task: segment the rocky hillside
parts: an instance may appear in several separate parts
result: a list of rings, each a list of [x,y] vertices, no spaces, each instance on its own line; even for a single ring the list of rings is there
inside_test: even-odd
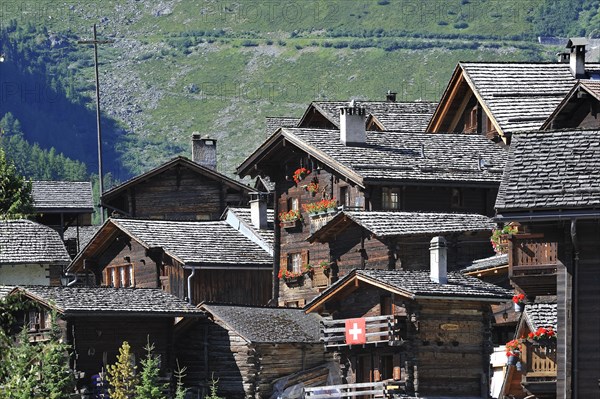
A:
[[[542,17],[563,12],[548,5],[568,3],[540,0],[509,2],[494,0],[361,0],[261,1],[165,0],[157,2],[130,0],[82,2],[51,2],[47,7],[23,0],[3,9],[0,51],[6,54],[6,62],[0,65],[0,79],[26,91],[32,76],[39,85],[39,102],[21,94],[10,94],[10,101],[0,102],[0,115],[10,111],[21,121],[26,137],[45,146],[53,145],[70,157],[85,162],[91,172],[96,169],[93,88],[93,49],[76,42],[91,37],[91,26],[96,22],[100,39],[114,39],[114,43],[100,46],[102,100],[104,113],[106,168],[121,180],[144,171],[178,154],[189,155],[189,139],[193,130],[218,138],[220,171],[232,175],[235,166],[265,138],[265,116],[300,116],[307,103],[314,99],[383,99],[387,90],[397,91],[400,100],[437,100],[458,60],[551,60],[557,48],[537,44],[538,27],[548,25]],[[571,21],[581,17],[590,23],[596,22],[592,0],[578,0]],[[570,34],[568,20],[555,30],[560,34]],[[578,25],[576,33],[594,33]]]

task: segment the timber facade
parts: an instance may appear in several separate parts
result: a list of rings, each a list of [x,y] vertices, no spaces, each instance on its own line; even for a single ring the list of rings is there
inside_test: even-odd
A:
[[[178,333],[177,357],[188,367],[186,381],[197,392],[208,392],[207,383],[214,379],[219,379],[219,394],[231,399],[254,398],[269,398],[273,392],[275,382],[281,378],[298,373],[306,375],[292,380],[294,383],[302,382],[302,378],[316,378],[322,383],[326,382],[327,372],[309,372],[314,368],[333,360],[330,354],[324,352],[322,344],[319,340],[319,316],[314,314],[307,315],[300,309],[275,308],[213,304],[207,303],[200,307],[206,314],[208,319],[198,321],[183,328]]]
[[[224,221],[212,222],[187,222],[117,219],[111,218],[69,266],[69,271],[77,274],[81,284],[96,286],[160,288],[182,299],[187,299],[196,304],[205,301],[219,301],[244,304],[266,304],[270,298],[272,259],[268,252],[247,238]],[[252,289],[241,289],[241,287],[252,287]],[[215,237],[221,238],[214,242]]]
[[[516,137],[511,148],[505,179],[496,204],[498,220],[521,223],[518,234],[511,237],[509,252],[509,275],[514,285],[532,301],[542,295],[557,295],[557,353],[556,396],[562,398],[593,397],[598,395],[598,371],[600,340],[600,319],[597,311],[597,295],[595,289],[599,278],[600,250],[597,244],[600,239],[599,219],[600,189],[596,176],[600,170],[600,148],[598,144],[598,131],[592,130],[532,132]],[[525,165],[536,170],[536,174],[527,173],[522,169]]]
[[[322,323],[321,334],[328,352],[334,353],[340,362],[343,383],[349,387],[376,389],[383,381],[400,387],[401,393],[411,396],[444,396],[475,397],[484,396],[487,391],[487,365],[492,347],[489,303],[503,301],[510,297],[510,291],[455,273],[447,274],[447,281],[434,282],[426,271],[355,270],[326,290],[307,305],[306,312],[317,312],[325,317]],[[349,324],[362,331],[363,341],[353,345],[348,340],[348,327],[343,328]],[[453,291],[451,285],[462,285],[462,292]]]
[[[364,119],[359,119],[357,124],[364,134],[363,142],[344,144],[341,140],[342,130],[283,128],[276,132],[237,169],[240,176],[265,174],[275,183],[275,213],[279,218],[279,227],[275,231],[275,247],[274,284],[279,291],[273,293],[281,305],[302,306],[331,282],[329,277],[321,275],[317,266],[323,262],[335,262],[328,245],[307,242],[308,238],[341,210],[373,211],[444,212],[466,212],[491,216],[506,152],[483,137],[410,133],[364,131]],[[313,206],[323,200],[334,202],[328,211],[315,216],[307,207]],[[373,254],[369,254],[366,247],[361,256],[377,259],[387,255],[372,241]],[[282,278],[275,278],[280,272],[301,275],[290,284]],[[389,269],[388,262],[371,262],[370,267]],[[292,220],[284,220],[284,213],[299,212]],[[360,108],[348,108],[357,115]],[[311,266],[315,271],[311,274],[306,272]],[[353,241],[365,239],[359,235]]]

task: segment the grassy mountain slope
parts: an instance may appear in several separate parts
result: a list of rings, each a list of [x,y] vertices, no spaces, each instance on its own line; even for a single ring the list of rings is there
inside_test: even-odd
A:
[[[74,2],[51,2],[48,7],[35,7],[25,0],[3,10],[2,23],[15,19],[20,24],[30,23],[44,28],[46,35],[58,35],[71,43],[77,38],[90,38],[92,24],[97,22],[100,38],[111,38],[116,42],[100,47],[102,99],[108,126],[106,140],[107,168],[121,179],[144,171],[178,154],[189,154],[189,137],[195,130],[219,139],[219,170],[231,175],[236,165],[265,138],[264,116],[300,116],[308,102],[315,99],[383,99],[387,90],[397,91],[401,100],[437,100],[458,60],[550,60],[555,50],[536,45],[536,26],[545,24],[540,12],[546,10],[549,16],[557,10],[548,7],[549,0],[510,2],[494,0],[357,0],[251,1],[171,0],[144,2],[128,0]],[[92,110],[93,86],[92,50],[85,46],[59,47],[71,61],[52,71],[57,75],[69,75],[67,98]],[[87,162],[91,171],[95,166],[95,155],[88,145],[80,144],[81,150],[66,155]],[[574,18],[584,14],[587,21],[594,21],[592,0],[580,0],[581,6]],[[53,55],[58,49],[38,37],[45,51]],[[36,137],[36,132],[25,131],[28,136]]]

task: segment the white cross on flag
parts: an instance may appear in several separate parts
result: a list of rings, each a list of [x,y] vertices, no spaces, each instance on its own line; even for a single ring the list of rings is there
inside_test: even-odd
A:
[[[362,344],[366,344],[366,323],[364,318],[358,318],[354,319],[349,319],[345,320],[345,336],[346,344],[351,345]]]

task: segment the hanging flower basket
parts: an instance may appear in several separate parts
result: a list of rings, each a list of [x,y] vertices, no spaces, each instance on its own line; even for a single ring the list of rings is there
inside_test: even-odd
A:
[[[331,262],[327,261],[321,261],[319,264],[319,266],[322,270],[325,275],[328,276],[330,272],[331,268]]]
[[[508,252],[508,235],[513,234],[517,234],[518,230],[517,226],[507,225],[500,229],[494,229],[490,240],[494,250],[498,254],[504,254]]]
[[[507,365],[516,365],[519,360],[520,353],[521,349],[521,343],[518,339],[514,339],[508,342],[507,342],[505,346],[507,359]]]
[[[519,362],[519,355],[517,354],[512,354],[507,356],[507,364],[508,366],[515,365]]]
[[[297,184],[301,181],[307,176],[311,173],[311,171],[303,167],[296,170],[293,175],[293,179],[296,184]]]
[[[520,293],[521,294],[514,295],[512,299],[514,306],[514,311],[517,312],[523,312],[525,306],[525,302],[526,298],[524,294]]]

